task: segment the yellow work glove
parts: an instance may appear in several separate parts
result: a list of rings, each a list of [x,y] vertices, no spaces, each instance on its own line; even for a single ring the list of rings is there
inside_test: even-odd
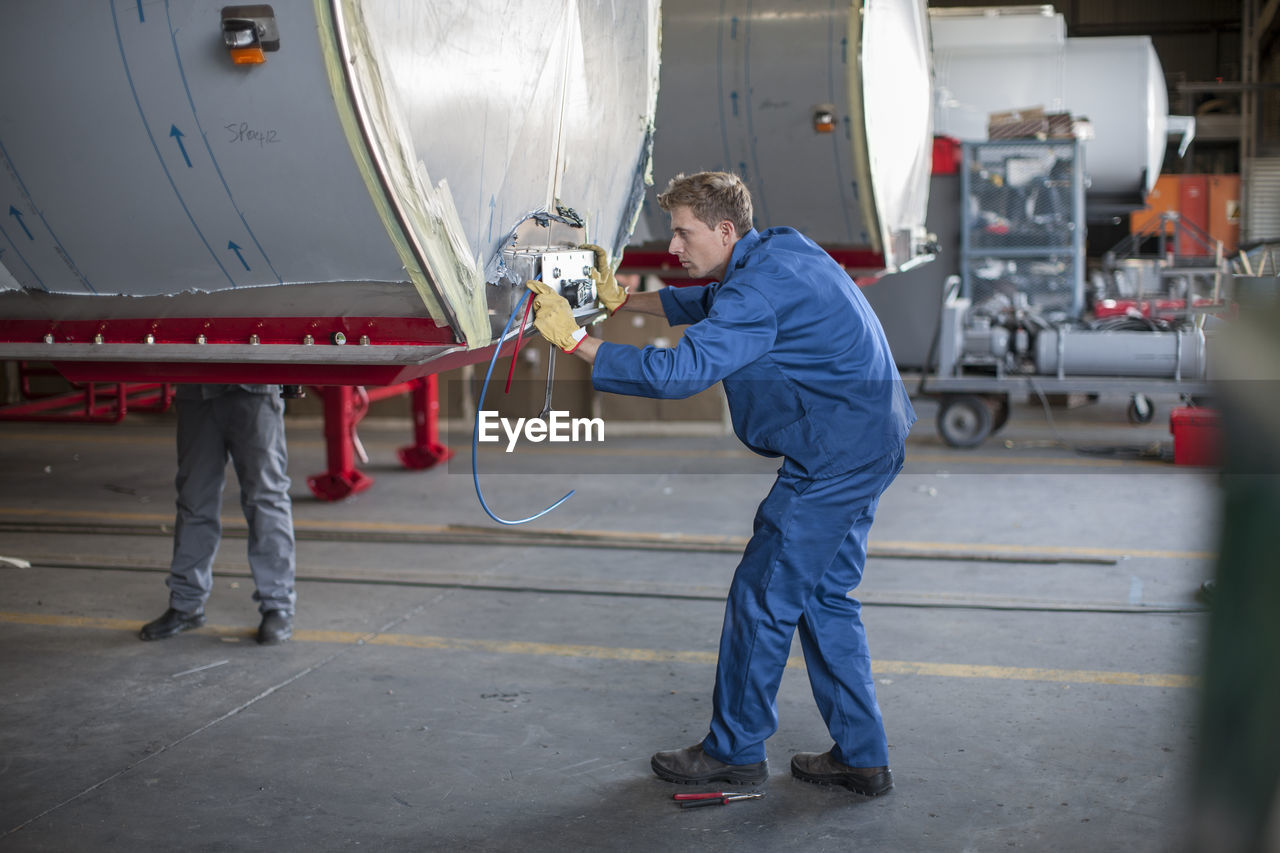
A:
[[[578,248],[594,252],[595,262],[591,277],[595,285],[596,292],[599,302],[613,315],[627,300],[629,295],[627,291],[618,285],[614,274],[609,265],[607,255],[604,249],[592,244],[584,244]]]
[[[528,280],[525,285],[533,294],[534,326],[544,338],[567,353],[573,352],[587,335],[585,330],[577,325],[567,300],[547,284],[536,280]]]

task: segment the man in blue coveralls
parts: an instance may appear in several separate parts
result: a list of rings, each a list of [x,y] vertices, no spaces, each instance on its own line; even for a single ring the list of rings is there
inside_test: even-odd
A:
[[[793,776],[806,781],[841,785],[862,795],[879,795],[892,787],[885,732],[877,702],[859,603],[847,595],[861,580],[868,535],[880,496],[903,467],[905,437],[915,417],[879,322],[852,279],[817,245],[791,228],[753,229],[750,192],[734,174],[712,172],[676,177],[657,201],[670,216],[673,235],[669,249],[693,278],[712,278],[711,285],[629,294],[617,287],[602,251],[597,250],[597,291],[610,313],[623,308],[664,317],[673,325],[690,324],[674,349],[641,348],[599,341],[578,328],[564,299],[540,282],[533,282],[537,328],[550,342],[591,362],[593,386],[602,391],[656,398],[685,398],[722,380],[736,434],[752,451],[784,459],[774,485],[756,513],[754,531],[731,583],[722,630],[710,730],[701,744],[652,756],[651,768],[662,779],[678,783],[761,783],[768,777],[765,742],[777,729],[776,696],[797,627],[814,696],[835,744],[827,753],[797,753],[790,764]]]

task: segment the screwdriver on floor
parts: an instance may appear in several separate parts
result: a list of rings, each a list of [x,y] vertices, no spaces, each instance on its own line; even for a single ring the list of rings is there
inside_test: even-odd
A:
[[[764,792],[743,793],[723,792],[707,792],[705,793],[678,793],[673,795],[673,799],[677,801],[681,808],[690,808],[713,805],[726,805],[731,802],[742,800],[763,798]]]

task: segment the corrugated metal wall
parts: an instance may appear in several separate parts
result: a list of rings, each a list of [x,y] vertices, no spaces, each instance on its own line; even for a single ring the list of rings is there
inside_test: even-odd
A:
[[[1260,158],[1246,162],[1244,177],[1249,186],[1245,212],[1243,242],[1280,242],[1280,158]]]

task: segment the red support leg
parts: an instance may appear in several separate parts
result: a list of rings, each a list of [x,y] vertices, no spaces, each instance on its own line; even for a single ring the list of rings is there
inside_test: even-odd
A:
[[[307,483],[314,495],[321,500],[336,501],[366,490],[372,485],[373,479],[355,468],[353,435],[355,427],[367,410],[367,406],[357,406],[358,395],[352,386],[328,386],[319,390],[323,404],[328,472],[308,477]]]
[[[438,420],[439,407],[437,375],[433,374],[412,382],[411,406],[414,422],[414,444],[400,448],[397,453],[404,467],[413,470],[427,469],[452,457],[452,451],[439,441]]]

